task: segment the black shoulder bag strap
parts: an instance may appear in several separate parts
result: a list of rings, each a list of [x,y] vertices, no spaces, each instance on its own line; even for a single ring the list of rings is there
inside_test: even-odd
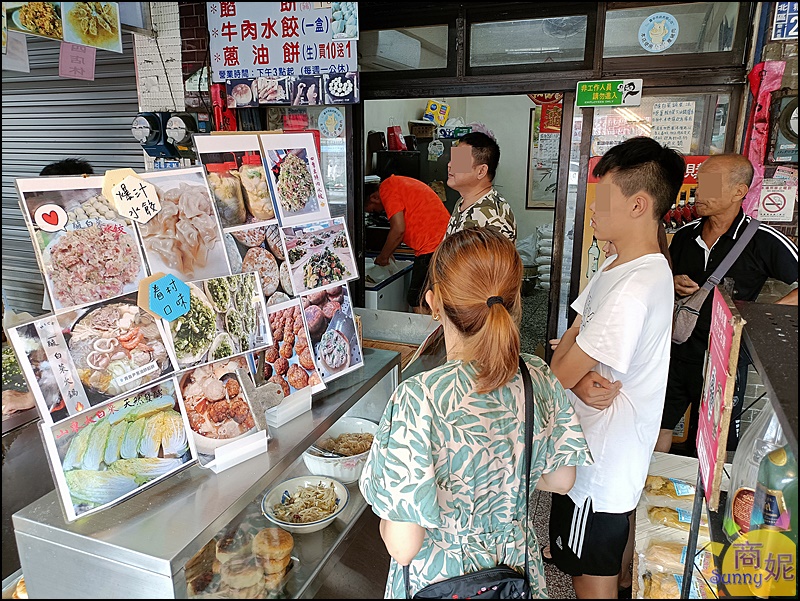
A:
[[[534,413],[532,383],[528,366],[520,355],[519,364],[523,384],[525,401],[525,476],[526,482],[524,499],[526,510],[525,524],[523,526],[523,531],[525,535],[525,548],[524,571],[525,581],[529,588],[529,556],[528,535],[530,500],[530,472],[532,457],[532,446]],[[403,570],[405,585],[406,599],[411,599],[409,565],[404,565]]]
[[[723,259],[702,287],[709,291],[715,286],[719,284],[733,264],[743,251],[749,241],[755,234],[761,222],[754,218],[751,218],[746,228],[727,255]]]

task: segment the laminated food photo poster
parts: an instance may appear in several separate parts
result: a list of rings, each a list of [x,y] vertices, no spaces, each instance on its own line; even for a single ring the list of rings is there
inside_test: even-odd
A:
[[[120,216],[103,195],[103,176],[68,176],[60,177],[17,178],[16,183],[20,198],[20,204],[54,311],[60,313],[137,291],[140,280],[146,277],[146,266],[137,234],[131,221]]]
[[[100,511],[127,499],[192,464],[198,458],[193,438],[188,436],[189,424],[185,407],[174,378],[170,378],[134,394],[91,407],[55,424],[41,424],[42,432],[65,517],[68,522]]]
[[[228,232],[257,225],[267,225],[277,222],[275,210],[257,135],[239,134],[195,134],[193,138],[199,159],[206,171],[209,186],[212,192],[219,217],[224,231]]]
[[[343,283],[316,290],[300,296],[309,333],[309,339],[314,359],[324,382],[326,383],[362,367],[364,363],[361,344],[354,317],[352,301],[347,284]]]
[[[181,395],[186,407],[191,437],[197,449],[199,464],[206,467],[216,459],[216,450],[231,443],[243,442],[261,431],[255,412],[260,410],[252,405],[242,381],[242,377],[249,377],[247,358],[244,354],[187,370],[178,377]]]
[[[44,423],[56,423],[88,408],[119,397],[171,375],[178,363],[164,329],[164,322],[138,306],[136,292],[56,315],[50,315],[10,329],[8,335]]]
[[[257,135],[241,134],[194,135],[199,158],[205,168],[218,213],[222,221],[225,247],[232,274],[256,270],[259,274],[265,298],[269,305],[285,302],[294,296],[289,277],[275,209]]]
[[[322,178],[319,159],[313,134],[296,132],[295,133],[263,134],[259,135],[267,172],[280,222],[283,227],[330,219],[330,211]]]
[[[358,272],[344,218],[335,218],[330,220],[285,227],[281,230],[294,291],[300,295],[335,283],[358,279]]]
[[[223,276],[231,274],[221,228],[209,187],[202,167],[187,168],[143,173],[138,176],[153,185],[161,202],[161,210],[146,223],[136,223],[151,275],[160,272],[173,275],[184,282]]]
[[[310,343],[311,337],[306,323],[300,299],[295,299],[268,308],[268,318],[274,344],[266,349],[263,373],[264,380],[279,384],[284,397],[288,397],[300,390],[310,387],[312,394],[324,390],[325,386]],[[258,364],[258,355],[250,355],[251,369],[255,374]]]
[[[168,339],[174,350],[180,370],[211,363],[265,348],[273,342],[267,320],[267,313],[260,280],[256,273],[250,272],[188,283],[190,294],[189,311],[168,323]]]

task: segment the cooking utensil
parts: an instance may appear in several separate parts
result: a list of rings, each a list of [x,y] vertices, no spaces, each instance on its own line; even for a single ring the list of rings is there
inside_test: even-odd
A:
[[[346,457],[346,455],[339,453],[323,449],[315,444],[313,444],[309,447],[308,451],[312,452],[312,453],[322,457],[335,458],[339,458]]]

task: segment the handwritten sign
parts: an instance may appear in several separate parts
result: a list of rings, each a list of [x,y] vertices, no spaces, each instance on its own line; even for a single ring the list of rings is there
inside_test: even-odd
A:
[[[170,274],[149,284],[149,310],[170,322],[186,314],[190,308],[190,289],[186,284]]]
[[[335,42],[330,8],[316,8],[312,2],[207,2],[212,82],[223,82],[229,79],[313,75],[357,72],[357,41],[350,39]]]
[[[106,170],[103,178],[102,191],[103,197],[110,200],[113,205],[113,188],[129,176],[137,177],[137,173],[132,168],[119,168],[121,169]]]
[[[112,188],[112,201],[118,213],[123,216],[143,224],[147,222],[161,210],[160,202],[155,187],[151,184],[135,176],[128,176]]]
[[[84,389],[80,382],[78,371],[70,353],[60,324],[55,316],[36,322],[39,337],[57,386],[70,415],[81,411],[90,405]]]
[[[652,138],[663,145],[685,154],[690,153],[695,119],[695,101],[676,101],[674,102],[658,102],[653,104],[651,125],[652,129]]]
[[[59,67],[59,77],[90,81],[95,80],[96,49],[92,47],[80,45],[62,41],[60,46]]]

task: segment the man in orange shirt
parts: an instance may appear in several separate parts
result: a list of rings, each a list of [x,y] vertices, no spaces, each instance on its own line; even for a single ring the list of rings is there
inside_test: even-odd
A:
[[[385,211],[390,223],[390,230],[382,250],[374,262],[380,266],[387,266],[395,250],[404,242],[415,254],[410,285],[407,295],[407,302],[417,314],[427,312],[421,305],[424,285],[431,256],[443,239],[450,217],[449,213],[438,195],[424,182],[411,177],[392,175],[381,183],[378,189],[370,195],[365,206],[366,212],[376,212]]]

